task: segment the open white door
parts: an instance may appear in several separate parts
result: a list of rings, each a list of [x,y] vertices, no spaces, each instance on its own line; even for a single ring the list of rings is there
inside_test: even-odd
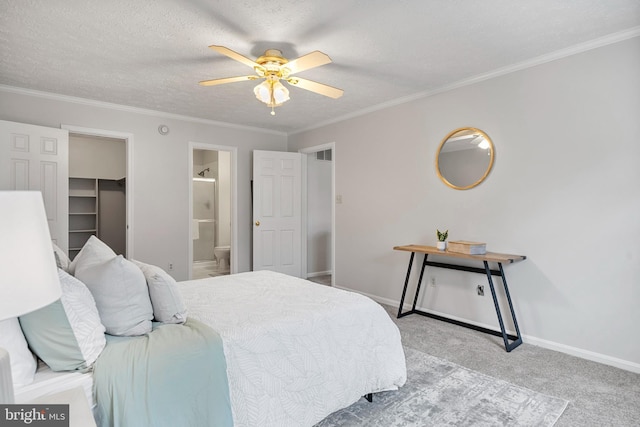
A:
[[[253,154],[253,270],[272,270],[298,277],[302,276],[301,260],[301,153],[262,151],[255,150]]]
[[[68,252],[68,131],[66,130],[5,121],[0,121],[0,190],[41,191],[42,193],[52,239],[63,251]]]

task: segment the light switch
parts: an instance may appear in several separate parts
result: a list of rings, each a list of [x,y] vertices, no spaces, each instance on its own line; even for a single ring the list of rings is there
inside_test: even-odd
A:
[[[342,204],[342,195],[336,195],[336,203],[338,204]]]

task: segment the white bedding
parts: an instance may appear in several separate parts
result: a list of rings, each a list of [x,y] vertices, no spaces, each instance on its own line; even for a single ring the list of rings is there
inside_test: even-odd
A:
[[[235,427],[276,426],[312,426],[333,412],[350,405],[367,393],[393,389],[402,386],[406,380],[406,365],[398,329],[381,306],[365,296],[324,286],[270,271],[260,271],[179,283],[190,316],[202,321],[217,331],[223,340]]]
[[[93,377],[91,372],[82,373],[77,371],[71,372],[53,372],[44,362],[39,361],[38,368],[33,383],[20,387],[15,390],[15,401],[17,404],[26,403],[47,395],[63,391],[72,389],[79,386],[83,388],[90,408],[95,408],[95,402],[93,392]]]

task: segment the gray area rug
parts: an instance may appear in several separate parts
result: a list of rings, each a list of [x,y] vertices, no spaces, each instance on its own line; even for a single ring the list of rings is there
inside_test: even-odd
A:
[[[362,399],[349,407],[335,413],[316,425],[316,427],[332,427],[371,426],[392,427],[425,426],[553,426],[566,408],[568,401],[558,398],[545,395],[477,372],[439,358],[405,347],[408,380],[406,384],[397,391],[375,393],[372,404]]]

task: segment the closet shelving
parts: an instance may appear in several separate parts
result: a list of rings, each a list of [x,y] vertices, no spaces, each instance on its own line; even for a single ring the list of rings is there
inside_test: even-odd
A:
[[[69,256],[72,260],[77,254],[92,234],[98,237],[98,180],[93,178],[87,178],[69,177]]]

